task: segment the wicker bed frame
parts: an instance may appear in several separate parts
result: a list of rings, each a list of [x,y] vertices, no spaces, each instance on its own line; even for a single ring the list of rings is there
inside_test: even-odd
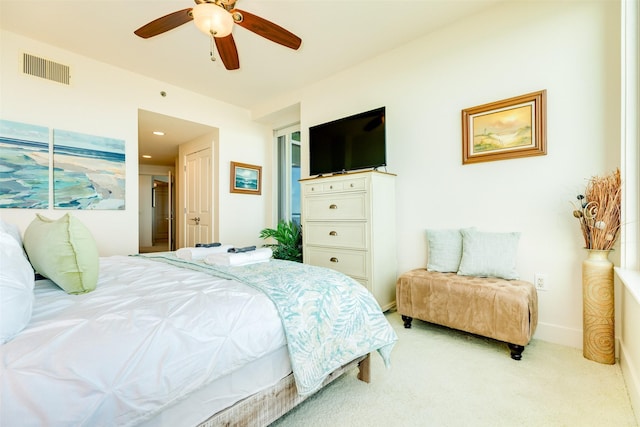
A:
[[[272,387],[245,398],[232,406],[213,415],[197,427],[205,427],[230,426],[239,427],[265,427],[304,401],[309,396],[300,396],[297,392],[293,374],[289,374]],[[322,387],[332,382],[346,372],[357,366],[359,370],[358,379],[365,382],[370,383],[370,353],[356,359],[332,372],[323,382]]]

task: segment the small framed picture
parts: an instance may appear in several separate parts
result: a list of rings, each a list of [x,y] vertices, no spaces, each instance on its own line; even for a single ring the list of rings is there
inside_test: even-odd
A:
[[[261,195],[261,166],[246,164],[232,161],[230,171],[230,193],[237,193]]]
[[[546,90],[540,91],[462,110],[462,164],[500,160],[531,156],[546,155]]]

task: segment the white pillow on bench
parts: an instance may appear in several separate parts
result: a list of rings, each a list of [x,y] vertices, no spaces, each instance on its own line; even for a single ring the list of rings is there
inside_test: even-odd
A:
[[[428,249],[428,257],[427,270],[439,272],[457,272],[462,258],[462,245],[463,245],[461,229],[427,229]],[[472,230],[475,228],[469,228],[468,230]]]
[[[460,232],[462,236],[462,255],[458,271],[458,275],[485,277],[495,277],[510,280],[515,280],[519,278],[516,268],[518,242],[520,237],[520,232],[507,232],[503,233],[491,232],[482,232],[463,228]]]

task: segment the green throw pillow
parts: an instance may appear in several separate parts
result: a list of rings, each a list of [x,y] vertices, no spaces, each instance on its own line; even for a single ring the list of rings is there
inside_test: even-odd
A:
[[[80,294],[94,290],[97,286],[99,265],[97,245],[90,231],[77,219],[69,214],[65,215],[57,220],[51,220],[37,213],[35,218],[25,231],[23,239],[24,248],[35,271],[48,278],[69,294]]]
[[[517,249],[520,233],[516,232],[497,233],[468,230],[461,230],[463,244],[462,245],[462,257],[458,272],[459,275],[484,277],[496,277],[511,280],[518,279],[518,273],[516,269]]]

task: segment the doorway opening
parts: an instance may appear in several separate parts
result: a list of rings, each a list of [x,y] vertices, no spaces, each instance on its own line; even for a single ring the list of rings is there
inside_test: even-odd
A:
[[[175,250],[175,221],[176,201],[173,168],[156,167],[151,169],[147,166],[141,166],[139,174],[139,253],[160,252]]]
[[[174,186],[168,182],[172,179],[172,175],[164,176],[152,176],[152,248],[149,248],[148,252],[154,252],[171,251],[175,250],[175,197]]]
[[[178,202],[185,192],[180,186],[180,176],[176,176],[178,165],[179,147],[217,130],[206,125],[139,109],[138,114],[139,216],[139,253],[175,250],[179,247],[177,240],[177,227],[179,223],[177,216]]]

